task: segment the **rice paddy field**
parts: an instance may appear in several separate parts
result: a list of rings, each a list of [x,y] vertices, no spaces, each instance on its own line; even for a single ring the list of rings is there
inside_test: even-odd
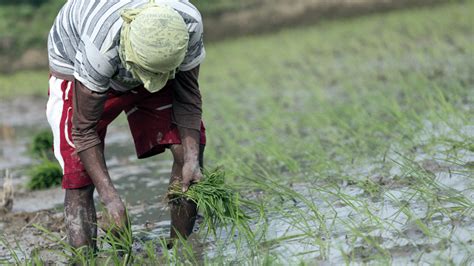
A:
[[[265,219],[256,222],[254,228],[261,238],[255,246],[238,248],[239,252],[226,253],[224,248],[220,251],[226,261],[249,262],[254,256],[274,259],[282,263],[317,262],[343,263],[347,262],[473,264],[474,129],[474,21],[472,16],[474,5],[471,1],[466,3],[323,23],[313,27],[287,30],[268,36],[246,38],[208,46],[208,57],[202,73],[205,113],[209,136],[206,161],[225,166],[228,175],[244,187],[243,191],[261,200],[266,214]]]
[[[197,233],[191,242],[169,251],[163,250],[158,257],[154,255],[152,241],[143,244],[144,253],[136,253],[131,264],[151,263],[238,265],[397,264],[472,265],[474,261],[474,42],[474,1],[462,1],[429,8],[415,9],[348,19],[326,21],[313,26],[286,29],[272,34],[245,37],[206,45],[207,59],[202,67],[200,80],[204,101],[204,114],[208,137],[206,164],[208,168],[221,167],[226,173],[227,182],[239,191],[242,199],[254,202],[254,208],[244,209],[250,218],[249,226],[240,230],[223,226],[213,234]]]

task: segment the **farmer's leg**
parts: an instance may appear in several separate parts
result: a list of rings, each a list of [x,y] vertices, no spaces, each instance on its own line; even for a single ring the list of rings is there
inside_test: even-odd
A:
[[[158,92],[152,93],[143,88],[138,88],[135,93],[136,97],[141,97],[134,105],[125,110],[133,137],[138,158],[146,158],[163,152],[170,146],[174,159],[170,183],[174,180],[181,180],[182,176],[181,172],[182,170],[184,158],[179,132],[176,126],[173,126],[172,119],[173,88],[169,84]],[[172,224],[171,237],[176,237],[178,231],[182,236],[186,237],[191,233],[197,213],[195,204],[185,201],[180,203],[171,205],[171,212]],[[201,150],[199,160],[202,168],[204,147],[206,142],[204,125],[202,123],[201,128]]]
[[[64,205],[65,209],[65,218],[67,238],[70,245],[76,248],[87,246],[94,248],[96,247],[97,229],[96,211],[95,209],[93,196],[94,190],[93,184],[85,187],[76,189],[66,189]]]
[[[72,100],[74,87],[74,83],[70,81],[64,80],[51,76],[49,83],[49,97],[46,110],[47,118],[52,130],[54,139],[54,153],[63,170],[62,187],[66,189],[65,208],[65,212],[69,241],[74,246],[80,246],[84,244],[94,244],[93,238],[96,234],[96,226],[95,213],[92,196],[93,190],[92,181],[83,166],[75,150],[71,135],[73,105]],[[115,105],[108,102],[104,111],[104,118],[99,122],[98,129],[98,133],[104,138],[107,126],[122,110]],[[108,209],[113,213],[124,213],[123,203],[110,205]],[[103,147],[100,147],[100,151],[103,152]]]
[[[74,247],[88,246],[95,247],[96,225],[96,215],[92,196],[94,189],[92,182],[85,172],[75,151],[70,132],[71,124],[72,110],[73,82],[64,80],[51,76],[49,83],[49,97],[46,110],[47,118],[53,132],[54,146],[54,153],[56,158],[62,167],[63,171],[62,185],[66,192],[64,204],[65,208],[65,215],[66,229],[69,243]]]
[[[185,238],[189,236],[192,232],[196,218],[197,214],[197,209],[196,204],[190,201],[181,200],[170,202],[171,222],[171,227],[170,236],[172,239],[177,238],[177,234],[178,234]],[[170,181],[170,185],[174,182],[180,182],[182,177],[181,171],[184,163],[184,154],[182,145],[176,144],[171,146],[171,150],[173,155],[174,161],[173,163]],[[200,167],[203,168],[203,161],[204,145],[200,145],[200,150],[199,159]]]

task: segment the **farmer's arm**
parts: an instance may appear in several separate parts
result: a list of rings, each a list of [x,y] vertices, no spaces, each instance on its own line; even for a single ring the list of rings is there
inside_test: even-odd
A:
[[[198,160],[200,140],[200,133],[202,113],[202,101],[198,82],[199,70],[199,66],[187,71],[178,72],[173,83],[174,87],[173,104],[173,122],[177,125],[180,135],[183,147],[184,155],[184,163],[182,173],[183,191],[187,190],[189,186],[192,182],[198,181],[203,177],[200,169]]]
[[[80,82],[76,80],[73,101],[73,119],[72,136],[76,150],[87,172],[93,181],[104,204],[109,204],[116,199],[117,193],[111,182],[108,171],[106,167],[101,140],[100,139],[96,129],[99,121],[103,112],[105,102],[107,97],[107,93],[100,93],[90,90]]]

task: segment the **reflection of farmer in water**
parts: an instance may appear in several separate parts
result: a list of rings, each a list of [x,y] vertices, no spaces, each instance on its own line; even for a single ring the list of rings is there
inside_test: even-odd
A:
[[[93,190],[97,188],[100,198],[106,209],[111,224],[123,229],[128,220],[124,204],[113,185],[104,161],[104,139],[107,127],[122,111],[126,113],[139,158],[146,158],[163,152],[167,148],[171,149],[174,159],[170,180],[181,180],[183,190],[187,190],[190,184],[201,179],[202,156],[205,142],[204,128],[201,121],[201,98],[198,83],[199,66],[205,56],[202,37],[203,28],[200,15],[196,8],[186,0],[177,1],[159,0],[153,3],[143,0],[98,1],[70,0],[61,9],[50,32],[48,46],[51,75],[49,82],[49,100],[47,106],[47,116],[54,135],[54,152],[64,171],[62,186],[66,189],[65,204],[66,225],[69,242],[73,247],[88,246],[94,247],[97,233],[96,212],[93,199]],[[196,205],[184,201],[171,207],[172,226],[171,237],[176,237],[176,231],[185,237],[191,233],[196,214]]]

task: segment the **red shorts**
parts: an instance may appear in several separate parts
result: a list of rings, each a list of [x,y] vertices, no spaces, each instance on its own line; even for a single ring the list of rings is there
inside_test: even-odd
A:
[[[177,127],[171,122],[172,110],[172,86],[166,86],[161,90],[152,94],[142,87],[137,88],[125,93],[111,92],[105,104],[103,115],[97,126],[97,131],[103,142],[106,134],[107,127],[123,110],[127,115],[128,122],[133,137],[138,158],[146,158],[163,152],[172,144],[181,144]],[[53,131],[55,156],[63,169],[62,187],[66,189],[80,188],[92,184],[92,182],[84,168],[75,150],[71,135],[72,125],[71,121],[73,109],[72,98],[75,83],[51,76],[49,82],[49,98],[46,112],[48,121]],[[205,144],[206,140],[204,126],[201,122],[201,144]]]

